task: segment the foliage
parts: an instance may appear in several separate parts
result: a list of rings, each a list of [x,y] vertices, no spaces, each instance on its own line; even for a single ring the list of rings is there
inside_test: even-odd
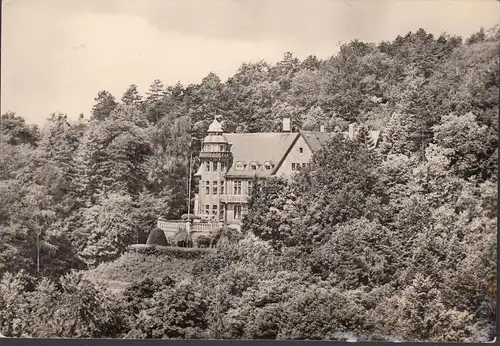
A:
[[[143,279],[148,278],[153,279],[162,277],[168,275],[177,281],[188,278],[194,263],[193,259],[176,258],[171,252],[167,253],[146,254],[134,252],[128,252],[115,261],[102,264],[85,274],[94,280],[117,280],[129,283],[134,283]]]
[[[24,118],[11,112],[1,115],[0,186],[0,332],[6,336],[61,337],[331,339],[449,341],[490,341],[495,332],[497,298],[496,294],[499,53],[500,28],[479,31],[465,39],[445,34],[436,37],[421,29],[379,44],[356,41],[340,45],[338,54],[324,60],[311,56],[301,61],[288,51],[276,65],[261,61],[245,63],[225,82],[211,72],[198,84],[165,86],[157,79],[143,96],[132,83],[119,101],[107,91],[98,91],[90,118],[71,119],[66,114],[52,113],[42,128],[27,124]],[[220,116],[227,132],[254,132],[279,131],[284,116],[291,118],[293,128],[317,131],[322,126],[337,134],[314,155],[310,166],[288,179],[272,178],[254,186],[249,211],[243,219],[242,232],[224,228],[197,242],[211,248],[143,247],[128,251],[131,244],[144,243],[149,232],[153,236],[158,216],[177,219],[187,212],[190,153],[197,171],[199,148],[192,144],[203,138],[215,114]],[[355,141],[345,140],[340,134],[350,122],[362,124]],[[375,149],[370,146],[369,129],[381,130],[382,144]],[[103,288],[119,282],[125,289],[122,295]]]
[[[147,244],[150,245],[154,245],[167,246],[168,244],[164,231],[158,228],[155,228],[150,234],[147,240]]]

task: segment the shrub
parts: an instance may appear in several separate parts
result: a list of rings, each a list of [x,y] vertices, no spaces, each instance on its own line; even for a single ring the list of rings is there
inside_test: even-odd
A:
[[[201,218],[202,217],[192,214],[183,214],[181,217],[182,220],[188,220],[186,219],[195,220],[200,220]]]
[[[202,248],[206,248],[210,246],[211,238],[205,235],[202,235],[198,237],[196,241],[197,245],[197,247]]]
[[[165,236],[165,235],[164,231],[158,228],[155,228],[150,234],[147,240],[147,245],[153,245],[168,246],[168,242]]]

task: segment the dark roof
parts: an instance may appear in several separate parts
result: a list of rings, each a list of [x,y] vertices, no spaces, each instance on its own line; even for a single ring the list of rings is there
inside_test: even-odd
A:
[[[314,152],[320,149],[324,144],[330,140],[333,134],[331,133],[324,132],[302,131],[301,133],[306,143],[313,152]]]
[[[227,176],[234,177],[266,177],[272,175],[273,169],[266,170],[263,165],[268,162],[272,165],[277,166],[293,143],[300,134],[294,133],[282,132],[284,133],[240,133],[224,134],[228,142],[232,144],[231,150],[233,154],[233,163],[227,172]],[[235,168],[237,163],[241,163],[245,166],[243,170],[236,170]],[[251,170],[251,163],[256,163],[258,166],[257,170]]]

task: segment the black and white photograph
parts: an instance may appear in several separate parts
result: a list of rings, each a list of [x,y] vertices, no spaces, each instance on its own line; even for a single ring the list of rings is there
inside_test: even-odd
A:
[[[1,0],[0,230],[0,338],[57,339],[280,340],[319,340],[359,342],[495,342],[497,334],[498,135],[500,68],[500,1],[490,0]]]

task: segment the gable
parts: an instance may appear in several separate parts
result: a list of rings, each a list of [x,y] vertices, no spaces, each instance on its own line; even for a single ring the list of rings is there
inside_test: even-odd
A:
[[[273,174],[277,176],[289,176],[300,169],[300,167],[303,167],[309,163],[314,153],[306,142],[303,136],[299,136],[287,152]]]

